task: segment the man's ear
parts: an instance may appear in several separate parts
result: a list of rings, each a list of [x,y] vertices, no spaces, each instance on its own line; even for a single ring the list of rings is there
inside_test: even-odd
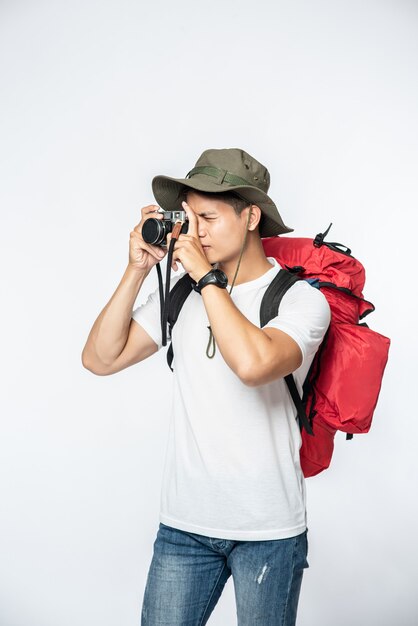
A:
[[[257,206],[259,205],[252,204],[250,207],[251,213],[250,222],[249,220],[248,230],[253,231],[255,231],[260,221],[262,214],[261,209]]]

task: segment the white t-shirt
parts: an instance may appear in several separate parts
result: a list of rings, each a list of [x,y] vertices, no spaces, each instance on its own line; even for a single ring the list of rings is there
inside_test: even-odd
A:
[[[206,352],[209,336],[209,322],[201,295],[192,290],[185,302],[173,330],[173,398],[161,493],[160,522],[175,528],[212,537],[235,540],[271,540],[292,537],[304,532],[307,526],[305,484],[299,461],[301,438],[294,405],[283,378],[257,387],[246,386],[225,362],[217,346],[214,358],[208,358]],[[330,310],[325,295],[305,281],[298,281],[284,295],[279,308],[279,315],[270,321],[266,326],[280,329],[293,338],[301,348],[303,359],[301,366],[293,373],[300,392],[310,365],[330,323]],[[264,293],[281,266],[273,257],[267,257],[273,267],[259,278],[233,287],[231,297],[236,307],[255,325],[260,327],[260,305]],[[134,310],[131,314],[161,349],[160,303],[158,289],[148,297],[147,302]],[[172,278],[171,285],[175,284],[183,274]]]

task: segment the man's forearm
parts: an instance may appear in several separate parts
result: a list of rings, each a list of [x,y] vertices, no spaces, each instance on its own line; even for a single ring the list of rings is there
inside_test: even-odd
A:
[[[271,346],[271,340],[261,329],[250,322],[237,308],[227,290],[221,289],[214,285],[207,285],[201,292],[213,334],[218,347],[224,359],[228,365],[240,378],[245,379],[249,371],[264,358]]]
[[[122,278],[115,292],[96,320],[90,332],[82,354],[83,363],[89,360],[99,359],[103,364],[108,365],[112,364],[122,351],[127,341],[133,306],[139,291],[149,271],[141,272],[132,268],[128,265]]]

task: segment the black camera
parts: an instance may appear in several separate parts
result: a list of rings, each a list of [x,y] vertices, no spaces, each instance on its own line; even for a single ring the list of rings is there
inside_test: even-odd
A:
[[[181,230],[181,233],[188,233],[188,220],[186,212],[183,210],[163,211],[163,219],[151,218],[145,219],[142,229],[142,236],[144,241],[149,244],[156,245],[167,245],[167,234],[171,233],[176,222],[181,221],[183,222]]]

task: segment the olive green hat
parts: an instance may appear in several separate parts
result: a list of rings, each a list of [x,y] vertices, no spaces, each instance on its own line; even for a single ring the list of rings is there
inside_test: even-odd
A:
[[[203,152],[192,169],[188,173],[185,178],[174,178],[162,175],[155,176],[152,181],[152,188],[156,201],[163,209],[169,211],[181,209],[180,200],[184,186],[197,191],[216,193],[235,192],[241,197],[260,207],[263,214],[263,218],[260,225],[260,237],[267,237],[291,232],[295,229],[287,227],[284,223],[275,204],[267,194],[270,183],[270,175],[266,167],[242,149],[234,148],[226,149],[208,149]]]

